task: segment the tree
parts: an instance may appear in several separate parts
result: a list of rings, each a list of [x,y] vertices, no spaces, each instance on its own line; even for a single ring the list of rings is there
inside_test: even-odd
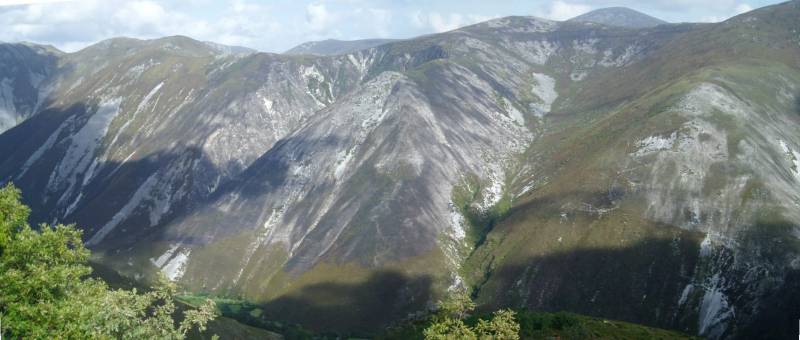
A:
[[[475,327],[471,327],[462,320],[477,306],[464,291],[449,296],[446,300],[437,302],[437,312],[432,318],[432,324],[424,330],[423,334],[426,340],[454,340],[458,339],[471,340],[518,340],[520,327],[515,318],[515,313],[510,310],[500,310],[495,312],[490,320],[480,319]]]
[[[479,320],[477,326],[475,327],[475,331],[480,339],[519,339],[520,324],[515,319],[516,313],[510,310],[504,309],[495,312],[491,320]]]
[[[460,319],[448,318],[444,320],[435,322],[432,325],[425,329],[423,334],[426,340],[473,340],[477,339],[476,333]]]
[[[437,315],[434,317],[445,318],[464,319],[469,313],[475,309],[476,305],[471,299],[469,295],[465,292],[458,292],[450,294],[445,300],[437,302]]]
[[[110,289],[104,281],[87,277],[91,272],[88,262],[90,251],[83,246],[80,230],[71,225],[58,225],[54,227],[44,224],[35,229],[27,223],[30,209],[20,202],[21,194],[13,185],[9,184],[0,189],[0,315],[3,319],[3,334],[18,338],[167,339],[182,339],[192,327],[196,327],[202,331],[208,322],[215,317],[216,309],[213,301],[209,300],[197,309],[184,312],[180,322],[176,323],[174,319],[176,308],[174,301],[176,286],[162,276],[151,290],[140,294],[137,290]]]

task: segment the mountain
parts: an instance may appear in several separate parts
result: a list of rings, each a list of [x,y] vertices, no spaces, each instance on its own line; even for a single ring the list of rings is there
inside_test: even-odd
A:
[[[253,49],[245,47],[239,46],[224,45],[208,41],[203,42],[208,45],[212,48],[222,53],[227,54],[250,54],[258,52]]]
[[[347,41],[343,40],[327,39],[329,40],[305,42],[288,50],[283,54],[298,55],[305,54],[323,56],[328,56],[341,55],[371,48],[398,40],[394,39],[373,39],[353,40]]]
[[[799,0],[756,10],[717,24],[676,24],[634,29],[573,21],[559,22],[529,17],[506,17],[439,34],[393,42],[340,55],[230,54],[182,36],[152,40],[110,39],[74,53],[56,54],[40,69],[47,77],[26,93],[47,93],[42,105],[19,124],[0,135],[0,182],[16,182],[38,221],[78,223],[98,261],[125,276],[146,282],[160,271],[192,293],[243,299],[260,306],[260,318],[301,324],[312,329],[367,334],[427,311],[447,290],[468,289],[484,311],[505,307],[550,311],[563,310],[645,324],[715,338],[787,337],[795,335],[794,320],[800,317],[800,247],[797,230],[800,219],[800,41]]]
[[[36,113],[42,106],[51,88],[43,85],[57,66],[56,64],[61,52],[51,47],[25,43],[15,44],[9,44],[1,43],[0,48],[0,133],[16,125]]]
[[[611,7],[591,11],[568,20],[575,22],[583,22],[600,24],[604,25],[639,29],[653,27],[667,23],[667,22],[628,8],[622,7]]]

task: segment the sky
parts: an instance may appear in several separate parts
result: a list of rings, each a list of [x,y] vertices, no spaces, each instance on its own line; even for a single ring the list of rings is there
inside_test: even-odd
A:
[[[441,32],[498,17],[513,15],[529,15],[556,20],[564,20],[598,8],[625,6],[670,22],[717,22],[750,10],[783,1],[768,0],[307,0],[14,0],[0,0],[0,41],[7,42],[27,41],[52,45],[67,52],[72,52],[102,40],[121,36],[146,39],[175,35],[184,35],[200,40],[247,47],[266,52],[282,52],[303,42],[326,39],[409,38],[425,34]]]

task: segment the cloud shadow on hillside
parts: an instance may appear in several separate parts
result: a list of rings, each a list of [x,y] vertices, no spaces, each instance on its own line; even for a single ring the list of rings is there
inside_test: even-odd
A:
[[[389,270],[379,270],[372,273],[366,281],[358,283],[334,282],[326,282],[307,285],[289,294],[281,296],[261,305],[264,310],[264,319],[299,324],[306,328],[319,332],[363,336],[373,335],[391,324],[407,318],[412,313],[426,310],[429,301],[433,299],[432,291],[433,279],[428,276],[410,277],[401,272]]]

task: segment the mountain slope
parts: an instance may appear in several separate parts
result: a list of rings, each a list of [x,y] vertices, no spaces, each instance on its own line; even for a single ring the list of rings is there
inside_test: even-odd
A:
[[[0,43],[0,133],[14,126],[38,112],[42,106],[51,88],[44,85],[47,79],[55,72],[56,64],[61,52],[49,47],[23,43],[19,44],[10,44]]]
[[[156,225],[171,212],[210,194],[219,183],[242,170],[316,110],[325,106],[338,93],[332,84],[327,89],[315,65],[299,65],[290,59],[271,55],[254,55],[246,58],[224,55],[202,43],[177,37],[150,41],[119,39],[108,41],[67,56],[63,60],[65,71],[55,82],[54,107],[41,113],[43,117],[2,135],[3,147],[14,147],[25,143],[26,147],[6,150],[2,167],[3,177],[19,183],[30,192],[31,204],[50,212],[39,219],[65,218],[108,230],[124,223],[128,215],[148,216],[146,225]],[[154,210],[138,215],[140,204]],[[92,245],[106,236],[102,233],[89,240]],[[98,204],[104,207],[102,214],[93,208]],[[122,73],[115,70],[124,67],[128,72]]]
[[[611,26],[623,27],[636,29],[653,27],[667,23],[667,22],[642,13],[625,7],[611,7],[591,11],[573,18],[568,21],[593,23]]]
[[[798,38],[790,35],[798,23],[789,18],[799,12],[797,1],[741,15],[727,22],[683,35],[665,47],[666,51],[630,70],[627,77],[606,82],[608,89],[629,84],[650,89],[644,96],[636,97],[600,118],[585,118],[579,126],[566,124],[563,130],[544,137],[528,156],[539,164],[531,173],[531,190],[506,219],[487,236],[487,242],[469,259],[467,268],[483,268],[494,273],[487,279],[476,277],[482,302],[491,305],[517,304],[548,310],[568,309],[596,315],[627,315],[625,319],[695,332],[713,338],[774,336],[783,337],[793,333],[789,320],[798,315],[796,285],[798,246],[795,229],[798,224],[797,183],[793,165],[797,131]],[[773,47],[782,52],[768,54]],[[772,310],[781,309],[779,318]],[[616,276],[625,271],[624,280]]]
[[[182,36],[154,40],[114,39],[57,58],[58,71],[40,86],[52,86],[45,108],[0,136],[0,180],[18,183],[40,221],[78,222],[100,261],[128,277],[147,280],[160,271],[192,292],[247,298],[263,307],[264,317],[301,323],[315,329],[369,333],[426,309],[450,289],[470,289],[484,308],[509,306],[571,311],[671,328],[715,338],[762,334],[787,335],[796,315],[797,225],[800,221],[797,199],[798,119],[798,1],[754,11],[719,24],[678,24],[636,29],[523,17],[501,18],[444,33],[395,42],[334,56],[231,54]]]

